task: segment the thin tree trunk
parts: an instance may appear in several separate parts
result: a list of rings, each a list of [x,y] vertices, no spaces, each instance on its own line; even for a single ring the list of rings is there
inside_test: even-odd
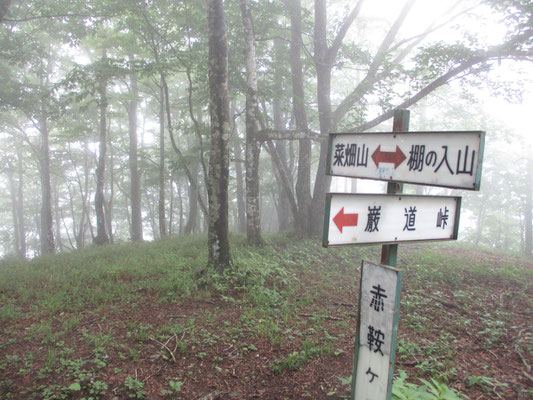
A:
[[[208,40],[209,49],[208,62],[210,103],[211,135],[211,151],[209,163],[209,175],[207,184],[209,201],[208,236],[208,265],[219,272],[223,272],[231,263],[230,246],[229,242],[228,209],[229,157],[230,118],[229,113],[228,78],[228,51],[224,10],[222,0],[207,0]]]
[[[185,161],[184,157],[175,140],[173,132],[172,118],[170,105],[169,92],[167,83],[164,75],[162,75],[162,82],[164,90],[165,98],[165,106],[167,118],[167,127],[172,147],[175,152],[178,156],[178,158],[191,184],[198,189],[198,201],[201,209],[204,214],[208,214],[208,209],[199,191],[199,187],[197,177],[192,174],[188,166]]]
[[[275,78],[274,82],[276,95],[273,100],[273,109],[274,129],[280,131],[284,129],[284,125],[282,120],[281,103],[280,99],[282,91],[282,70],[281,57],[285,50],[282,46],[281,39],[276,38],[274,42],[274,47],[275,57],[277,61],[275,65]],[[290,195],[286,188],[275,162],[272,160],[274,171],[278,171],[275,175],[278,184],[279,198],[279,203],[277,207],[278,225],[279,230],[282,231],[289,229],[291,220],[293,217],[291,213],[291,208],[288,206],[290,201]],[[278,155],[282,167],[285,170],[288,177],[293,178],[289,173],[287,157],[287,147],[285,141],[276,141],[274,145]],[[290,187],[291,191],[293,186],[291,181]]]
[[[174,232],[174,207],[174,178],[172,174],[170,174],[169,191],[169,215],[168,232],[168,236],[172,236]]]
[[[246,223],[247,240],[249,244],[256,245],[261,245],[263,241],[261,237],[261,224],[259,176],[259,167],[261,144],[257,139],[258,133],[258,123],[257,119],[258,107],[258,97],[256,61],[255,48],[255,40],[253,28],[253,23],[248,0],[241,0],[240,5],[244,30],[245,46],[246,86],[246,154],[245,158],[246,168]]]
[[[234,102],[230,102],[230,116],[232,116],[232,131],[235,136],[233,149],[234,151],[234,158],[236,178],[236,189],[237,211],[237,232],[242,233],[246,233],[246,216],[244,196],[244,177],[242,165],[242,157],[241,140],[236,122],[235,121],[236,107]]]
[[[107,106],[106,81],[104,77],[100,77],[99,87],[100,103],[99,101],[100,115],[99,155],[96,171],[96,182],[95,205],[97,235],[93,240],[96,245],[103,245],[109,243],[109,238],[106,229],[106,221],[104,208],[105,204],[104,188],[107,144],[107,131],[106,112]],[[106,62],[106,54],[104,50],[102,62]]]
[[[13,166],[9,162],[8,164],[7,173],[9,185],[9,190],[11,201],[11,207],[13,222],[14,231],[13,240],[13,244],[15,252],[18,256],[21,256],[21,247],[20,240],[21,236],[20,231],[19,221],[17,209],[18,208],[17,201],[17,190],[15,186]]]
[[[20,235],[19,240],[20,249],[19,256],[25,259],[27,250],[26,239],[25,225],[24,216],[24,177],[23,158],[22,151],[19,145],[17,145],[17,153],[18,161],[17,159],[18,181],[18,188],[17,215]]]
[[[175,180],[176,188],[178,196],[179,204],[179,224],[178,233],[180,236],[183,232],[183,223],[184,219],[183,206],[183,197],[181,191],[181,187],[178,182],[179,181]]]
[[[334,59],[328,55],[327,35],[327,13],[326,0],[315,0],[315,28],[314,37],[315,51],[314,56],[317,75],[317,98],[319,117],[320,133],[323,135],[328,135],[331,125],[331,114],[332,110],[331,101],[331,71],[334,64]],[[312,217],[311,229],[313,234],[318,234],[322,231],[324,207],[326,194],[330,184],[331,178],[325,175],[327,156],[327,145],[321,143],[319,161],[313,194],[312,209],[311,217]]]
[[[41,254],[55,253],[55,243],[53,231],[52,203],[50,175],[50,160],[49,137],[49,131],[47,117],[47,112],[46,99],[41,99],[41,112],[39,126],[41,137],[40,177],[41,183],[41,219],[40,230]]]
[[[108,120],[107,131],[107,145],[109,150],[108,165],[108,171],[109,193],[107,197],[107,201],[104,202],[106,222],[106,227],[109,238],[109,243],[114,243],[114,232],[112,224],[113,220],[115,184],[114,165],[114,147],[112,146],[111,127],[111,122],[112,121]]]
[[[360,13],[364,0],[359,0],[354,6],[349,14],[338,29],[336,35],[328,47],[327,32],[327,0],[315,0],[314,48],[315,46],[314,59],[317,75],[317,100],[319,116],[320,131],[321,135],[328,135],[330,130],[334,128],[332,121],[331,88],[331,76],[333,67],[344,38],[350,27]],[[314,236],[322,233],[325,198],[331,182],[331,177],[326,175],[327,152],[328,146],[323,140],[320,145],[319,165],[317,169],[311,209],[311,229]]]
[[[89,156],[88,158],[89,151],[88,140],[89,139],[85,138],[84,143],[84,152],[83,156],[84,160],[84,185],[82,188],[81,181],[79,186],[82,198],[82,216],[80,220],[80,224],[78,233],[76,236],[76,242],[77,248],[81,248],[85,247],[85,237],[86,225],[90,225],[89,226],[92,233],[92,226],[90,221],[89,210],[87,204],[87,200],[89,197]]]
[[[167,175],[166,170],[165,147],[165,143],[164,136],[165,138],[164,105],[164,89],[161,81],[160,94],[160,112],[159,116],[160,128],[159,153],[159,188],[158,211],[159,228],[161,237],[165,237],[168,233],[167,231],[165,209],[165,196]]]
[[[56,178],[54,180],[54,193],[53,200],[55,219],[55,231],[56,245],[58,250],[60,251],[63,249],[63,245],[61,233],[61,211],[59,207],[59,192]]]
[[[530,155],[527,162],[526,185],[525,201],[524,220],[525,221],[524,254],[530,258],[533,254],[533,236],[532,219],[533,197],[533,157]]]
[[[301,0],[296,0],[291,2],[286,2],[290,8],[291,29],[290,60],[292,80],[292,91],[294,116],[297,130],[307,131],[307,117],[305,109],[305,97],[303,79],[303,66],[301,58]],[[298,215],[295,217],[296,231],[307,236],[310,232],[311,183],[310,179],[311,161],[311,140],[302,138],[299,142],[297,179],[295,188],[298,205]]]
[[[193,233],[197,225],[198,215],[198,197],[199,191],[196,185],[198,174],[198,163],[194,162],[190,167],[191,172],[195,178],[189,182],[188,188],[189,210],[187,222],[184,228],[184,234],[189,235]]]
[[[478,246],[480,242],[482,234],[483,223],[485,210],[485,206],[486,200],[484,196],[482,195],[477,218],[476,224],[476,228],[475,245]]]
[[[127,103],[127,108],[129,127],[129,154],[130,184],[131,226],[131,240],[135,242],[139,242],[143,240],[142,220],[140,176],[138,165],[138,150],[137,127],[138,87],[138,80],[137,73],[132,73],[130,76],[131,91],[130,92],[131,100]],[[134,62],[134,56],[130,56],[130,62]]]
[[[242,167],[242,152],[239,140],[236,140],[234,146],[235,165],[236,177],[236,184],[237,214],[237,220],[238,232],[242,233],[246,232],[246,218],[244,196],[243,174]]]

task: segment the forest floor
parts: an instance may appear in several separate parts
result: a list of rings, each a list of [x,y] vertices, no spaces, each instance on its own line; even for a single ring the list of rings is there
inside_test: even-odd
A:
[[[0,399],[10,399],[346,399],[349,395],[353,360],[361,260],[379,261],[379,247],[351,247],[323,249],[318,241],[299,241],[288,235],[268,237],[266,246],[259,248],[246,247],[242,237],[232,238],[234,269],[224,275],[208,274],[199,280],[195,277],[206,264],[205,237],[177,238],[142,244],[123,244],[40,258],[30,262],[4,261],[0,265]],[[459,243],[400,245],[398,267],[403,270],[403,280],[393,399],[533,399],[533,260],[481,250],[473,250]]]

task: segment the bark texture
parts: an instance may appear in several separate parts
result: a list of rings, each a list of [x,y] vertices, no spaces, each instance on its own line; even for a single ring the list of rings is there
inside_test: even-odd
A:
[[[107,105],[106,82],[104,78],[101,77],[99,87],[100,102],[99,106],[100,110],[100,124],[99,147],[99,153],[96,171],[96,183],[95,204],[96,222],[97,234],[93,241],[97,245],[109,244],[109,237],[106,230],[105,205],[104,187],[105,179],[105,172],[107,145],[107,123],[106,119]],[[106,57],[104,52],[103,61]]]
[[[51,190],[49,134],[49,130],[47,116],[47,108],[46,101],[43,97],[41,101],[41,107],[39,121],[39,126],[41,141],[41,151],[39,163],[40,167],[41,199],[40,239],[41,245],[41,254],[55,253],[55,243],[53,231],[52,196]],[[44,78],[42,84],[44,85]]]
[[[160,124],[159,157],[159,187],[158,210],[159,230],[161,238],[167,236],[169,232],[167,231],[165,209],[165,198],[167,174],[165,154],[165,130],[164,99],[164,90],[161,82],[160,93],[160,103],[159,120]]]
[[[332,69],[345,36],[351,26],[359,14],[365,0],[359,0],[344,21],[330,45],[327,40],[327,0],[315,0],[314,45],[315,49],[314,56],[315,67],[317,72],[317,99],[319,115],[320,133],[325,138],[335,126],[332,120],[331,87],[331,81]],[[331,177],[325,175],[327,159],[327,144],[322,140],[320,147],[319,163],[314,186],[311,216],[312,220],[310,233],[314,235],[321,235],[323,227],[323,217],[326,192],[330,189]]]
[[[261,144],[258,140],[258,97],[257,76],[255,42],[251,12],[248,0],[241,0],[240,5],[244,30],[245,50],[246,78],[246,162],[246,224],[247,240],[249,244],[256,245],[262,245],[261,230],[261,221],[259,187],[259,165]]]
[[[290,63],[292,79],[292,87],[293,109],[297,130],[303,131],[307,131],[307,117],[305,109],[305,97],[303,79],[303,66],[301,58],[302,39],[301,36],[301,0],[286,1],[290,11],[291,27],[290,58]],[[310,139],[301,139],[299,142],[297,179],[295,188],[298,205],[298,213],[295,219],[295,227],[297,232],[304,235],[308,234],[310,230],[311,192],[311,152],[312,148]]]
[[[208,265],[220,272],[229,267],[231,262],[229,239],[228,214],[229,149],[230,125],[228,86],[228,51],[224,10],[222,0],[207,0],[207,7],[209,56],[208,56],[211,130],[211,137],[208,184],[209,207],[208,220],[208,250],[209,256]]]
[[[137,128],[138,88],[138,80],[136,72],[130,75],[130,93],[131,99],[128,103],[127,107],[129,127],[129,152],[130,184],[131,214],[131,240],[135,242],[139,242],[143,240],[142,220],[141,193],[140,176],[138,164],[138,151]],[[133,56],[130,56],[130,61],[134,60]]]
[[[530,154],[527,163],[526,186],[524,218],[525,222],[525,233],[524,254],[530,258],[533,254],[533,237],[532,218],[533,196],[533,158]]]

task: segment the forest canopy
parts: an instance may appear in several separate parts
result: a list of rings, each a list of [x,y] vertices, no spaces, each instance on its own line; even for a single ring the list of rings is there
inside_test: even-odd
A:
[[[512,157],[495,150],[521,141],[512,131],[494,128],[493,119],[480,109],[476,94],[483,93],[520,103],[525,86],[516,83],[522,78],[494,79],[494,71],[509,65],[525,65],[533,61],[533,4],[530,0],[436,1],[307,1],[91,0],[0,0],[0,141],[0,182],[5,192],[1,205],[0,253],[25,257],[127,240],[140,241],[174,235],[210,232],[225,225],[227,231],[246,233],[249,244],[262,244],[262,233],[290,229],[305,237],[321,234],[325,196],[332,179],[325,175],[327,133],[376,130],[399,109],[414,109],[413,125],[420,130],[469,129],[488,130],[488,143],[482,193],[466,194],[465,205],[471,223],[464,226],[465,238],[475,243],[531,254],[531,190],[533,167],[525,145],[509,148]]]

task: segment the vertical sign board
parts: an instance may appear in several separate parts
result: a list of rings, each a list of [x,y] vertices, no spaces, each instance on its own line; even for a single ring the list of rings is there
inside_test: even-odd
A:
[[[326,173],[330,175],[409,183],[473,190],[479,190],[485,138],[485,132],[478,131],[450,132],[404,132],[382,133],[334,133],[329,136],[328,160]]]
[[[352,390],[352,398],[356,400],[387,400],[391,390],[393,373],[400,302],[401,272],[394,268],[363,261],[361,274],[359,324],[356,339],[356,352],[355,357]]]
[[[345,245],[381,243],[392,243],[437,240],[456,240],[458,231],[461,197],[431,196],[371,194],[328,193],[326,197],[326,206],[323,241],[323,247]]]

